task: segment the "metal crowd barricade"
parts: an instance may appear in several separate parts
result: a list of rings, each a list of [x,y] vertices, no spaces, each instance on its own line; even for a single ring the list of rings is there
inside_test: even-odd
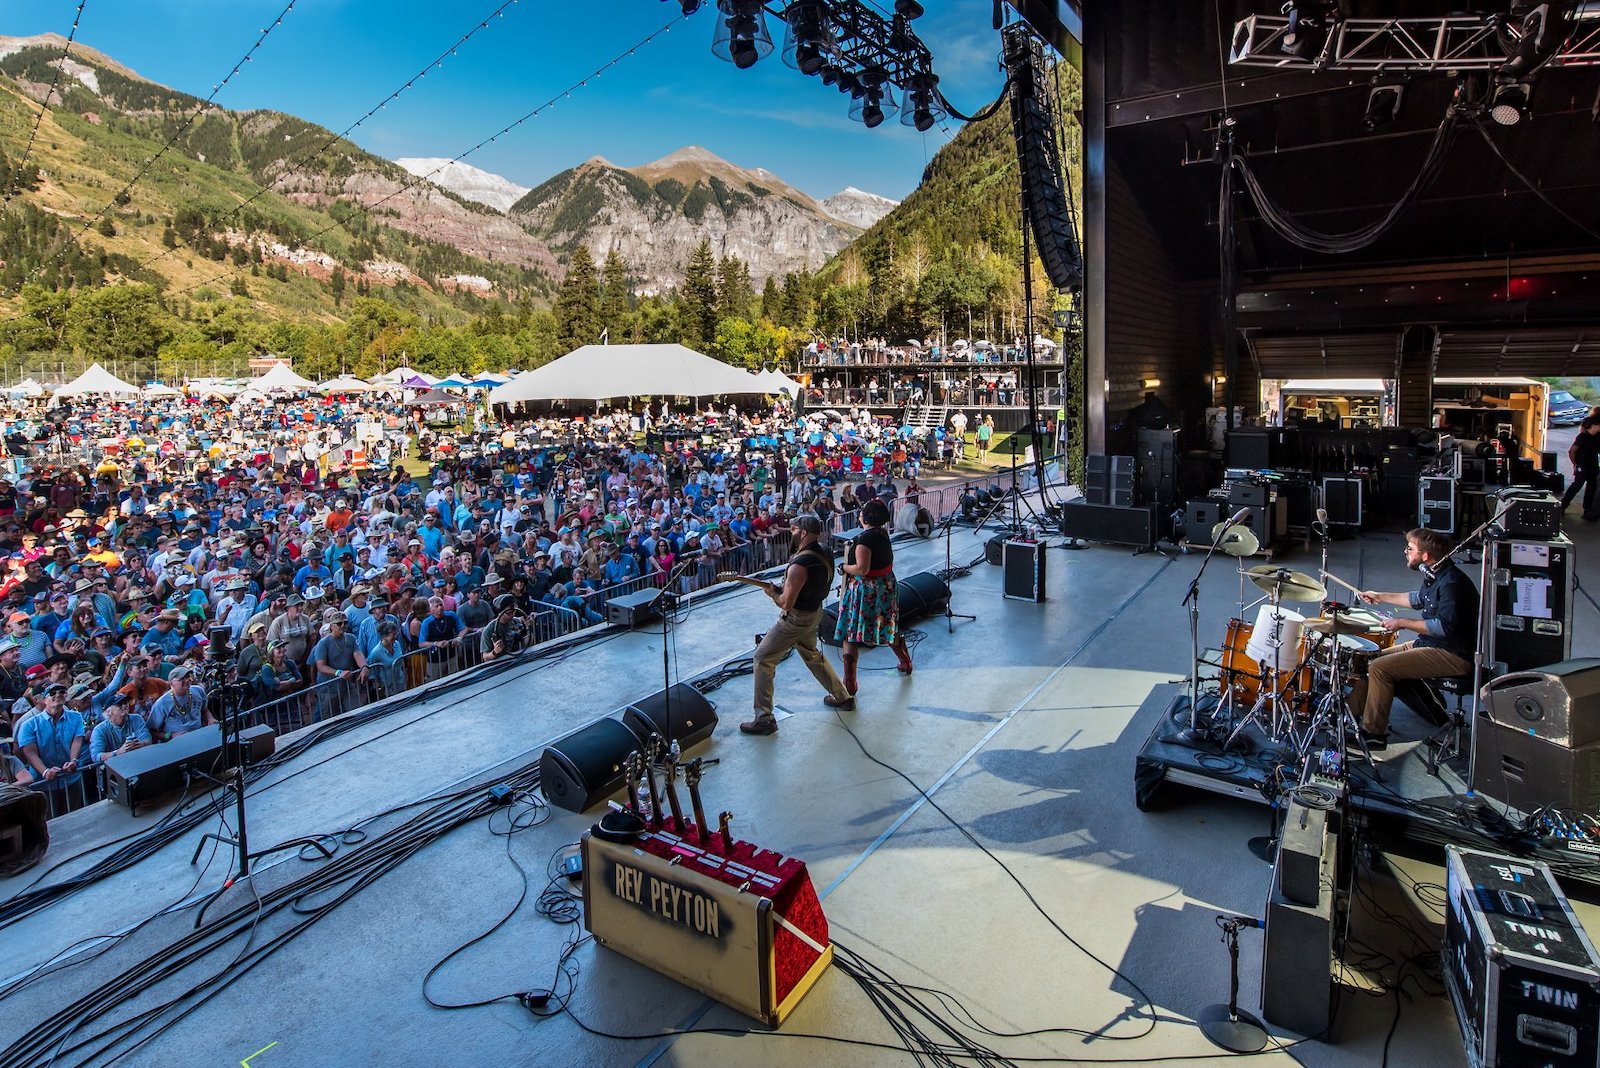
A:
[[[46,819],[51,819],[86,806],[100,798],[99,780],[100,768],[93,764],[82,765],[75,781],[63,782],[59,779],[47,781],[37,780],[30,785],[31,790],[45,797],[47,802]],[[87,745],[84,746],[83,760],[87,761]]]

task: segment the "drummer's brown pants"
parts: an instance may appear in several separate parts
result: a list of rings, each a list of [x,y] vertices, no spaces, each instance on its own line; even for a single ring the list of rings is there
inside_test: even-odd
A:
[[[1355,680],[1351,685],[1350,704],[1352,709],[1361,713],[1363,729],[1370,734],[1383,735],[1388,733],[1395,681],[1429,679],[1472,674],[1472,662],[1456,654],[1439,648],[1419,648],[1409,643],[1394,646],[1373,656],[1368,663],[1367,678]]]

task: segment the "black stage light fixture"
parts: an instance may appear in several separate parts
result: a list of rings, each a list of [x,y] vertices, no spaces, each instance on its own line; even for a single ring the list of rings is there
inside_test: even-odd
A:
[[[1498,77],[1510,81],[1520,81],[1550,60],[1560,48],[1565,34],[1568,13],[1573,4],[1569,1],[1564,3],[1539,3],[1525,13],[1519,26],[1501,34],[1506,38],[1510,55],[1497,71]]]
[[[1528,82],[1498,81],[1495,88],[1489,111],[1491,118],[1497,123],[1504,126],[1512,126],[1518,124],[1528,113],[1531,94],[1531,86]]]
[[[824,4],[819,0],[796,0],[786,11],[786,28],[783,58],[786,64],[809,76],[822,73],[837,53],[837,46]]]
[[[881,125],[885,119],[894,114],[897,108],[891,86],[886,83],[878,86],[863,86],[859,95],[853,97],[849,112],[851,118],[859,120],[870,129]]]
[[[747,69],[772,52],[773,44],[765,22],[763,3],[759,0],[718,0],[717,6],[723,17],[718,20],[712,44],[713,55],[733,63],[739,69]]]
[[[1280,45],[1282,52],[1308,61],[1320,54],[1327,40],[1333,12],[1327,0],[1290,0],[1284,7],[1288,18],[1288,25]]]
[[[893,9],[896,15],[908,20],[913,20],[921,16],[924,12],[924,6],[916,0],[896,0]]]
[[[920,132],[927,132],[935,123],[944,120],[946,113],[937,93],[938,76],[927,72],[913,75],[906,87],[901,116],[902,124],[913,127]]]
[[[1370,87],[1368,100],[1362,122],[1364,127],[1370,131],[1375,130],[1394,121],[1400,110],[1405,88],[1403,84],[1375,84]]]

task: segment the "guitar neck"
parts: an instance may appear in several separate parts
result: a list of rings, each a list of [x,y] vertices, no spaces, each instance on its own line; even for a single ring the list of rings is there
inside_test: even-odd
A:
[[[744,576],[729,572],[718,573],[717,580],[721,582],[735,582],[768,591],[772,588],[772,584],[765,580],[752,577]]]

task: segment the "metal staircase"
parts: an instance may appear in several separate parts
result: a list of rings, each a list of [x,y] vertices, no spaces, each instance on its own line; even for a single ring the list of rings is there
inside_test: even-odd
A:
[[[903,416],[902,425],[911,427],[915,429],[924,430],[942,427],[946,425],[950,412],[950,406],[933,404],[913,405],[908,402]]]

